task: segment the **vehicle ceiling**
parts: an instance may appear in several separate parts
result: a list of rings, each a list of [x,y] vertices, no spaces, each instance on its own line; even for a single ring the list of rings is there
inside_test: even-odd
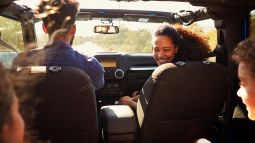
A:
[[[239,6],[246,7],[254,7],[255,5],[255,1],[253,0],[139,0],[142,1],[164,1],[187,2],[192,3],[190,4],[198,6],[213,7],[241,7]],[[16,1],[14,0],[0,0],[0,6],[4,5],[8,5],[9,4],[13,1]],[[128,2],[135,1],[140,1],[138,0],[114,0],[116,1],[130,1]]]
[[[141,0],[144,1],[163,1],[182,2],[188,2],[193,5],[196,6],[200,6],[207,7],[208,11],[210,15],[213,19],[228,18],[233,16],[237,16],[245,14],[250,11],[250,10],[255,8],[255,1],[253,0]],[[128,2],[135,1],[140,1],[138,0],[115,0],[118,1],[130,1]]]
[[[142,0],[145,1],[169,1],[184,2],[188,2],[194,5],[201,6],[211,7],[214,6],[220,6],[218,7],[223,6],[239,7],[241,6],[245,7],[250,6],[255,6],[255,1],[253,0],[241,0],[243,1],[239,0]],[[125,1],[139,1],[137,0],[122,0]],[[123,1],[121,0],[116,0],[119,1]]]
[[[159,9],[155,10],[151,5],[153,3],[147,3],[147,6],[141,5],[143,6],[139,6],[140,3],[132,3],[137,6],[138,6],[137,10],[133,10],[129,10],[130,6],[132,8],[132,6],[126,5],[124,5],[128,3],[121,3],[121,5],[117,2],[106,0],[99,4],[93,5],[86,9],[86,6],[90,5],[92,3],[87,3],[84,1],[80,1],[81,3],[81,12],[89,12],[92,17],[102,17],[123,18],[124,15],[139,14],[141,15],[137,16],[133,16],[134,18],[130,21],[134,21],[134,19],[139,17],[142,18],[148,18],[148,16],[150,21],[147,22],[161,22],[178,23],[182,23],[184,18],[185,17],[176,16],[175,13],[169,11],[177,11],[177,12],[181,10],[191,10],[189,9],[191,6],[195,11],[195,9],[199,9],[199,7],[193,7],[190,4],[186,3],[182,3],[180,8],[178,9],[170,7],[169,10],[167,6],[165,6],[166,8],[161,11],[166,11],[164,12],[159,12]],[[25,0],[16,1],[15,3],[10,3],[14,1],[11,0],[2,2],[4,0],[0,0],[0,8],[2,8],[3,13],[0,14],[7,16],[12,16],[13,19],[25,21],[33,17],[33,14],[31,9],[27,7],[22,5],[27,5],[28,3],[29,7],[35,8],[34,7],[34,5],[29,5],[29,3]],[[208,14],[206,14],[202,10],[199,14],[199,16],[195,16],[195,17],[191,14],[194,17],[187,17],[190,18],[194,18],[191,20],[196,21],[201,20],[209,18]],[[38,4],[38,1],[31,1],[31,3]],[[149,7],[150,11],[146,11],[146,7]],[[94,9],[96,8],[100,8],[100,4],[103,9]],[[170,5],[172,3],[166,3]],[[145,10],[141,9],[145,7]],[[190,21],[188,18],[186,21]],[[16,5],[21,4],[21,6]],[[110,5],[105,5],[107,4],[112,4]],[[111,6],[113,6],[113,10],[112,8]],[[103,12],[103,14],[101,13],[99,12]],[[152,8],[153,11],[151,11]],[[202,16],[201,14],[202,11]]]
[[[84,19],[82,18],[87,17],[87,19],[91,19],[114,18],[121,18],[122,20],[139,22],[142,18],[143,20],[147,20],[142,22],[145,22],[160,23],[167,22],[172,24],[177,23],[184,24],[184,25],[190,21],[194,21],[193,22],[210,18],[205,8],[201,8],[196,11],[192,12],[190,11],[186,12],[186,11],[176,13],[170,12],[149,11],[141,10],[135,10],[115,9],[81,9],[78,18]]]

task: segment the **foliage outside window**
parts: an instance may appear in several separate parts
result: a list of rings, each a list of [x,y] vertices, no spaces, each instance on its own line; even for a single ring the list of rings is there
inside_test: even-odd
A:
[[[14,50],[18,51],[22,51],[24,48],[24,43],[23,39],[21,23],[17,21],[13,20],[0,16],[0,25],[1,41],[3,41],[5,42],[15,50],[10,49],[2,44],[0,46],[0,50],[1,52],[6,51],[14,51]]]
[[[98,52],[116,52],[132,54],[133,53],[152,53],[152,35],[157,28],[161,23],[132,22],[128,21],[122,21],[117,19],[113,21],[114,26],[119,26],[119,33],[115,34],[102,34],[94,33],[93,30],[95,25],[102,25],[102,22],[100,20],[82,21],[76,21],[76,29],[77,29],[73,44],[74,49],[81,53],[92,55],[96,54]],[[217,42],[216,39],[216,30],[212,24],[208,27],[203,26],[200,22],[197,22],[187,27],[201,34],[205,34],[208,38],[209,43],[212,51],[215,47]],[[36,24],[36,28],[37,38],[38,47],[43,47],[47,41],[48,37],[42,30],[42,22]]]
[[[212,24],[213,22],[210,18],[209,20],[201,21],[196,22],[186,28],[193,30],[191,31],[193,31],[203,35],[207,37],[208,39],[208,43],[210,46],[211,51],[213,51],[215,48],[217,44],[217,31],[213,24]],[[207,25],[207,23],[209,23],[212,25]]]

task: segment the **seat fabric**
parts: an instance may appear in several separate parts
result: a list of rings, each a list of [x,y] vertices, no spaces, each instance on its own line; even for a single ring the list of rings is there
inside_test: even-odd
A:
[[[34,88],[34,92],[31,97],[38,99],[31,102],[26,102],[35,108],[35,113],[34,128],[38,131],[39,135],[38,138],[45,140],[51,140],[52,143],[98,143],[98,127],[97,110],[95,92],[94,88],[90,79],[86,73],[82,70],[70,67],[66,67],[50,66],[52,67],[41,66],[37,67],[33,66],[33,67],[22,68],[17,74],[24,74],[24,77],[28,76],[34,78],[32,81],[34,82],[33,87],[28,88]]]
[[[171,63],[165,64],[160,66],[155,70],[150,78],[146,82],[142,90],[142,92],[137,105],[137,114],[140,127],[139,142],[144,143],[163,143],[167,142],[176,143],[183,143],[194,142],[194,140],[201,138],[206,138],[210,139],[215,137],[215,132],[214,123],[217,119],[219,114],[220,114],[224,104],[224,100],[227,94],[227,79],[228,73],[225,67],[217,63],[199,62],[188,62],[181,66],[177,66]]]

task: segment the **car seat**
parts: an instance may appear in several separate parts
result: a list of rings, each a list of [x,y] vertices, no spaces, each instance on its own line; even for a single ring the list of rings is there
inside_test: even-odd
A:
[[[88,75],[84,71],[72,67],[50,66],[30,66],[32,67],[18,68],[18,74],[24,77],[31,77],[35,79],[31,80],[33,83],[34,91],[31,97],[38,99],[36,102],[26,102],[34,107],[35,111],[34,128],[39,132],[38,138],[44,140],[49,140],[53,143],[98,143],[98,126],[97,111],[95,91],[91,81]]]
[[[105,107],[101,108],[101,116],[103,127],[103,135],[106,136],[107,142],[117,142],[116,138],[124,140],[120,135],[129,135],[129,139],[125,138],[126,141],[144,143],[192,143],[201,138],[206,138],[213,142],[218,140],[220,132],[220,128],[215,124],[222,110],[227,92],[228,91],[227,84],[228,73],[226,68],[222,65],[205,61],[203,62],[177,62],[176,64],[170,63],[164,64],[155,69],[150,78],[145,83],[141,91],[141,94],[138,101],[136,112],[138,124],[137,127],[133,122],[135,117],[128,112],[132,109],[124,111],[124,105]],[[128,125],[133,128],[125,128],[125,134],[121,128]],[[118,116],[120,111],[122,116]],[[132,129],[136,126],[137,130]],[[108,129],[114,127],[117,129]],[[114,122],[110,122],[110,120],[114,120]]]

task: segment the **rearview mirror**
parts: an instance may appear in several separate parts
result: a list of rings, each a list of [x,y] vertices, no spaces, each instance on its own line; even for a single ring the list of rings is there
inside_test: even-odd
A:
[[[119,27],[118,26],[106,25],[98,25],[94,27],[94,32],[97,33],[110,34],[114,34],[119,33]]]

